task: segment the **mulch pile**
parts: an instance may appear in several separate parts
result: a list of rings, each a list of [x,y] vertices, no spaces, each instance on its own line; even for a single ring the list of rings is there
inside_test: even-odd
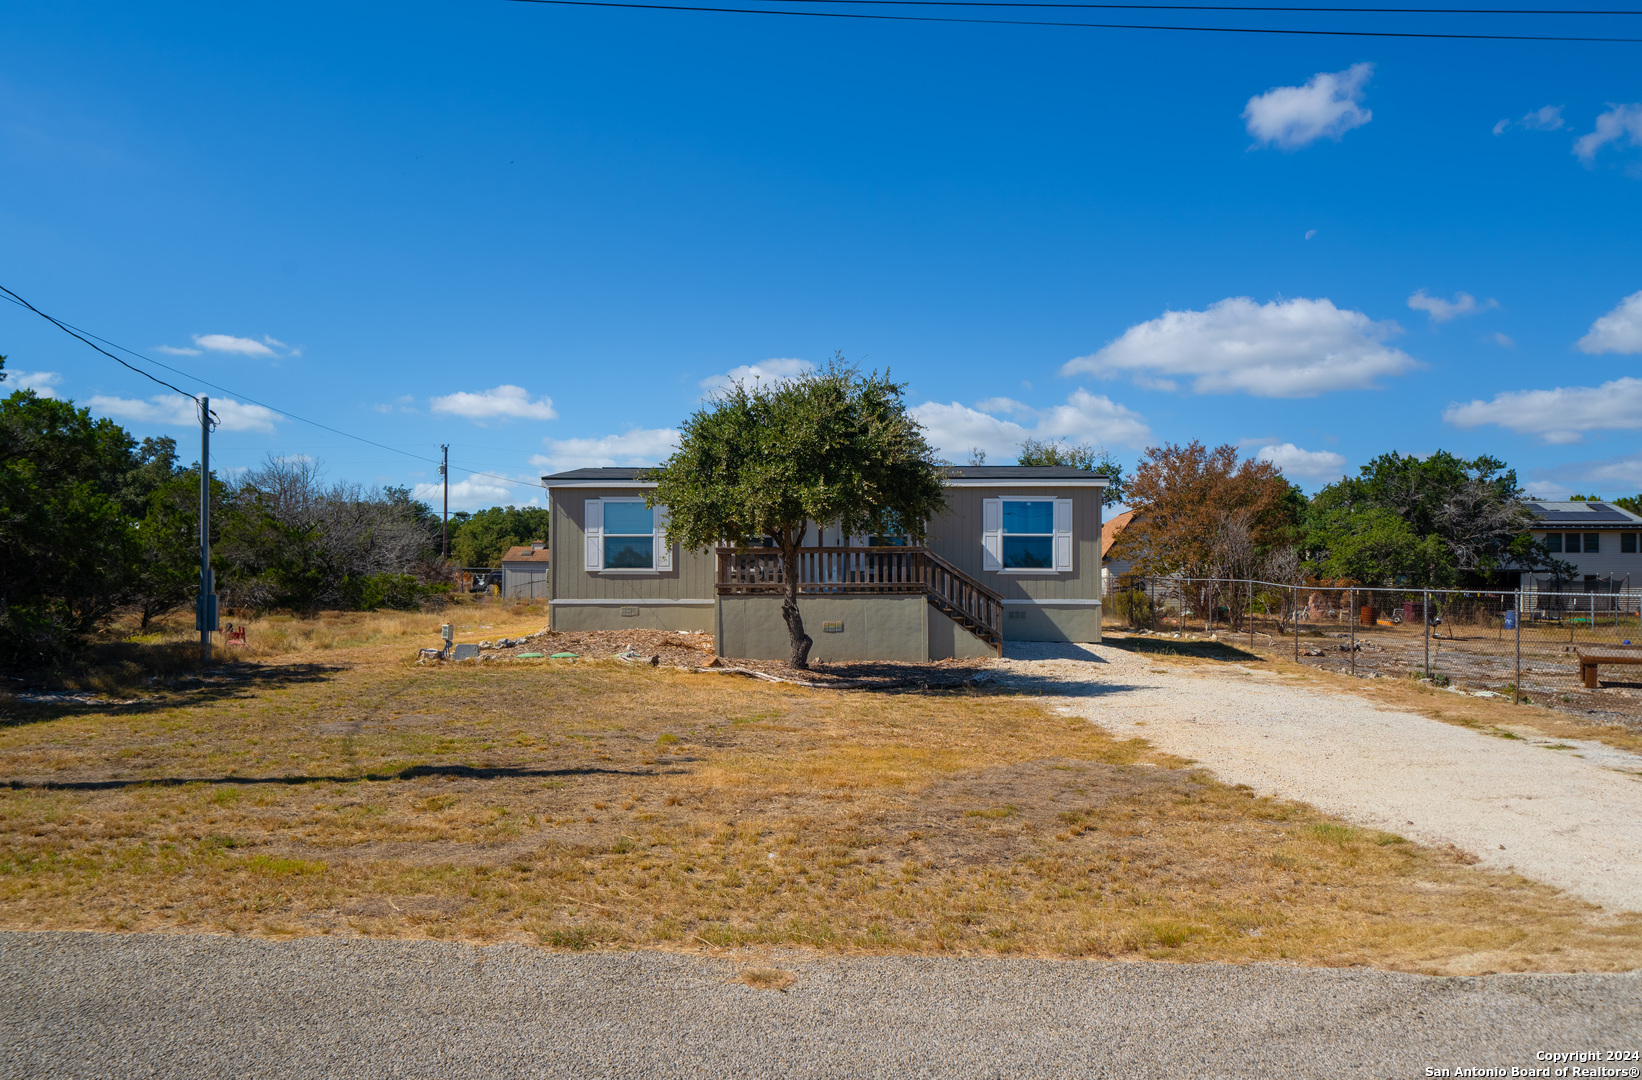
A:
[[[638,656],[634,663],[652,663],[690,670],[741,675],[815,687],[842,689],[945,689],[990,682],[988,658],[932,661],[925,663],[887,662],[815,663],[807,670],[792,669],[785,661],[716,658],[714,637],[711,633],[641,629],[621,631],[556,632],[545,629],[526,637],[506,639],[506,646],[499,642],[481,643],[481,660],[510,660],[524,653],[540,653],[549,658],[556,653],[574,653],[578,658],[601,659]]]

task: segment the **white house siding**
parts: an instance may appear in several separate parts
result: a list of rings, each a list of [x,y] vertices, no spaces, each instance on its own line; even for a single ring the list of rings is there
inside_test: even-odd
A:
[[[1611,574],[1615,583],[1622,582],[1628,577],[1632,589],[1642,590],[1642,553],[1621,553],[1621,534],[1627,532],[1639,537],[1639,547],[1642,547],[1642,530],[1609,530],[1579,529],[1581,536],[1594,531],[1600,537],[1598,553],[1562,553],[1551,556],[1572,564],[1577,572],[1567,587],[1576,590],[1583,588],[1583,578],[1588,575],[1594,575],[1605,583]],[[1544,579],[1548,574],[1524,574],[1523,585],[1527,590],[1535,588],[1532,578]],[[1535,539],[1542,540],[1552,529],[1534,532]],[[1576,530],[1572,528],[1553,530],[1565,534]]]

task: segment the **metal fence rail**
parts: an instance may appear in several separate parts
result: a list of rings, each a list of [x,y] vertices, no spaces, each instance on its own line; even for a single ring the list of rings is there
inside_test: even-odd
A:
[[[1598,711],[1642,715],[1642,591],[1569,592],[1336,587],[1217,578],[1150,578],[1123,582],[1113,587],[1104,607],[1107,624],[1157,634],[1203,635],[1261,653],[1281,652],[1300,662],[1361,677],[1408,677],[1428,679],[1436,685]],[[1586,682],[1594,669],[1598,685]]]

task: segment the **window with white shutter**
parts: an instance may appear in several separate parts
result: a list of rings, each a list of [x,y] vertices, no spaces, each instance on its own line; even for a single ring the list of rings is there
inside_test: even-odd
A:
[[[990,571],[1002,570],[1002,500],[998,498],[983,499],[983,569]]]
[[[1073,528],[1072,499],[1063,499],[1005,496],[983,502],[983,568],[1008,573],[1065,573],[1073,570]]]
[[[656,569],[658,534],[655,510],[645,505],[643,498],[605,498],[603,502],[603,549],[601,562],[603,571],[629,570],[650,571]]]
[[[1053,514],[1054,538],[1054,569],[1058,572],[1070,572],[1073,568],[1072,516],[1072,499],[1056,499]]]
[[[585,538],[585,570],[595,571],[603,569],[603,501],[599,499],[590,499],[585,502],[584,534]]]

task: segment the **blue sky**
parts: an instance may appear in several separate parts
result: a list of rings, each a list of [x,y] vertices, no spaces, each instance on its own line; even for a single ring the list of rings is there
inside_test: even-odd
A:
[[[902,378],[934,441],[956,461],[977,445],[1002,464],[1027,434],[1104,444],[1131,465],[1145,445],[1196,438],[1272,457],[1309,490],[1385,451],[1491,453],[1515,465],[1535,494],[1642,492],[1642,66],[1642,45],[1293,38],[830,20],[567,8],[494,2],[369,5],[11,4],[0,10],[0,283],[68,321],[223,387],[213,461],[225,470],[292,453],[321,458],[335,480],[427,484],[434,466],[243,405],[251,398],[429,459],[452,443],[453,509],[540,498],[532,479],[555,468],[655,461],[708,387],[729,374],[783,374],[837,352]],[[17,308],[0,304],[0,349],[21,381],[115,417],[136,433],[194,437],[179,401]],[[1490,29],[1642,36],[1642,19],[1491,22]],[[1457,18],[1355,16],[1335,24],[1472,29]]]

